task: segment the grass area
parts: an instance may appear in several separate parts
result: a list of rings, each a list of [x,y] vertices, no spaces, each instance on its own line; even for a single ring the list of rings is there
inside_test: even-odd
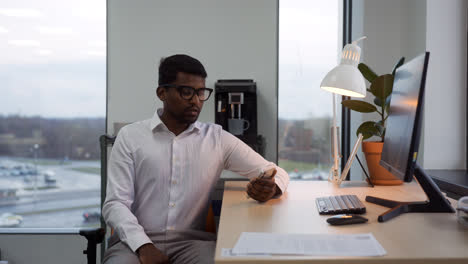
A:
[[[59,187],[56,186],[41,186],[37,187],[37,190],[55,189]],[[31,191],[35,189],[32,187],[27,187],[23,189],[26,190]]]
[[[73,168],[70,168],[70,170],[86,173],[100,175],[101,171],[100,168],[94,167],[77,167]]]
[[[278,165],[286,171],[289,172],[293,171],[296,169],[299,171],[310,171],[316,168],[318,168],[318,165],[316,164],[294,161],[281,159],[278,161]]]
[[[36,162],[37,166],[38,165],[48,166],[68,165],[72,163],[70,161],[66,161],[53,159],[37,159]],[[35,164],[35,163],[34,159],[30,158],[9,158],[12,160],[19,162],[26,163]]]

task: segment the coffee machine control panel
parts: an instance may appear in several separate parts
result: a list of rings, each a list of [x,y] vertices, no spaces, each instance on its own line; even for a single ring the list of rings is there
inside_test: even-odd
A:
[[[229,93],[228,96],[228,103],[231,104],[243,104],[244,102],[244,94],[242,93]]]

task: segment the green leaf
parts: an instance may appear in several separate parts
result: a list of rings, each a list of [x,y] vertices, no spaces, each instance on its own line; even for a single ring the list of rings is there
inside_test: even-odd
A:
[[[373,82],[375,78],[377,78],[378,75],[373,71],[365,64],[364,63],[360,63],[358,66],[358,68],[366,80],[367,80],[371,83]]]
[[[385,111],[388,115],[390,108],[390,104],[387,104],[385,108]]]
[[[379,98],[382,102],[392,93],[393,83],[393,75],[389,74],[385,74],[378,77],[371,83],[370,89],[372,94]]]
[[[384,123],[383,124],[382,120],[379,121],[375,123],[375,127],[376,127],[379,133],[379,136],[382,136],[384,134],[385,130]]]
[[[380,107],[382,107],[382,102],[380,98],[376,97],[374,99],[374,104]],[[388,107],[390,103],[391,99],[391,96],[388,96],[385,101],[385,107]]]
[[[381,107],[382,105],[382,101],[377,97],[375,97],[374,100],[374,104],[376,104],[376,105]]]
[[[389,106],[391,101],[391,95],[387,97],[385,103],[386,106]]]
[[[394,66],[392,72],[393,77],[395,74],[396,69],[404,64],[405,59],[403,56]]]
[[[366,121],[359,126],[356,132],[357,137],[358,136],[360,132],[363,136],[363,138],[364,140],[369,138],[372,136],[377,135],[375,136],[380,136],[379,132],[376,126],[376,123],[372,121]]]
[[[391,96],[391,95],[387,97],[385,101],[384,112],[384,113],[388,113],[389,107],[390,109]]]
[[[377,108],[373,105],[364,101],[356,100],[345,100],[341,102],[342,105],[355,111],[363,113],[367,113],[376,112],[377,110]]]

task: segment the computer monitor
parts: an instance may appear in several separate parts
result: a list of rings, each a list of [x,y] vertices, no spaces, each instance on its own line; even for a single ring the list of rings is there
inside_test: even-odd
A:
[[[366,201],[392,208],[378,217],[378,222],[384,222],[403,213],[412,212],[455,212],[450,203],[443,195],[438,187],[432,180],[416,162],[418,153],[422,122],[424,90],[429,58],[429,52],[424,53],[398,68],[395,73],[392,94],[386,128],[384,143],[380,165],[386,169],[396,177],[408,182],[412,180],[414,175],[425,192],[427,196],[428,200],[419,202],[401,202],[379,198],[371,196],[366,196]]]

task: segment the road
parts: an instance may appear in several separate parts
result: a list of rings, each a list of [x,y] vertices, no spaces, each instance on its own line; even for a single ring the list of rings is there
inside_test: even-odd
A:
[[[52,171],[57,182],[57,188],[41,190],[43,176],[30,176],[32,180],[27,182],[24,176],[6,176],[0,177],[0,187],[13,188],[17,190],[17,194],[18,200],[11,203],[0,205],[0,215],[7,212],[23,216],[23,221],[19,228],[23,227],[38,228],[55,228],[86,227],[99,225],[99,221],[95,221],[90,223],[84,221],[83,213],[88,212],[100,212],[101,192],[100,187],[101,183],[101,179],[99,174],[88,173],[74,170],[71,168],[99,168],[99,162],[95,161],[71,161],[65,165],[37,165],[38,170],[42,172],[47,171]],[[19,162],[0,158],[0,163],[9,164],[11,168],[15,165],[27,164]],[[38,189],[34,192],[34,181],[38,182]]]
[[[100,190],[82,190],[80,191],[54,192],[50,193],[38,193],[36,196],[36,200],[34,200],[34,195],[30,195],[24,196],[14,204],[0,207],[0,213],[11,212],[22,215],[30,214],[34,214],[51,211],[66,210],[72,208],[96,206],[100,207]]]
[[[34,195],[24,196],[14,204],[0,207],[0,215],[7,212],[11,212],[23,216],[23,223],[18,227],[41,228],[74,227],[95,226],[99,224],[99,221],[85,222],[83,215],[86,212],[100,212],[100,190],[83,190],[79,191],[73,191],[49,193],[39,193],[34,201]]]

